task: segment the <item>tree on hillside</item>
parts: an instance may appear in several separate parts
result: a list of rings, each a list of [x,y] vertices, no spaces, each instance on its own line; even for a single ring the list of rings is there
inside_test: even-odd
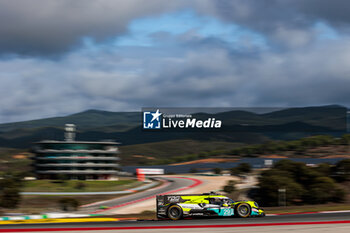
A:
[[[330,164],[326,163],[320,163],[322,164],[318,164],[317,167],[314,168],[314,170],[318,172],[324,176],[328,177],[331,176],[332,170],[332,166]]]
[[[342,191],[336,184],[333,179],[332,179],[328,177],[320,177],[316,178],[315,183],[310,186],[310,190],[309,191],[304,199],[309,203],[314,204],[318,204],[325,203],[329,201],[332,201],[339,202],[343,201],[345,197]]]
[[[334,172],[330,165],[326,164],[323,164],[315,168],[306,166],[304,163],[289,161],[291,160],[281,160],[274,165],[270,170],[263,171],[259,179],[259,188],[255,198],[260,201],[263,205],[270,206],[278,205],[279,196],[278,189],[286,189],[286,200],[287,204],[295,204],[300,203],[317,204],[331,202],[341,202],[345,200],[345,190],[338,185],[331,177],[334,177]],[[335,169],[338,173],[338,176],[350,174],[350,160],[343,160],[338,163]]]
[[[248,163],[240,163],[238,166],[230,169],[231,175],[238,175],[243,174],[250,173],[252,169],[250,164]]]
[[[342,135],[341,139],[341,143],[344,145],[349,145],[350,143],[350,134],[346,134]]]
[[[350,159],[346,159],[339,161],[336,165],[334,169],[335,176],[337,180],[342,182],[345,181],[350,180]]]
[[[279,161],[274,164],[273,169],[276,169],[281,171],[285,171],[293,173],[296,169],[297,166],[301,166],[295,162],[292,161],[287,159],[283,159]]]
[[[250,164],[248,163],[240,163],[238,167],[239,171],[241,171],[243,173],[247,173],[251,172],[252,169]]]
[[[223,186],[223,191],[227,193],[227,194],[231,194],[232,193],[236,190],[235,185],[235,181],[231,180],[230,179],[224,187]]]
[[[305,191],[302,186],[291,179],[291,178],[274,175],[272,176],[261,177],[259,180],[259,185],[260,189],[258,191],[258,196],[259,202],[261,202],[263,206],[274,206],[278,205],[279,196],[279,189],[286,189],[286,201],[287,205],[293,204],[295,203],[299,203]]]
[[[222,170],[223,169],[216,167],[218,168],[214,168],[213,171],[215,174],[221,174]]]

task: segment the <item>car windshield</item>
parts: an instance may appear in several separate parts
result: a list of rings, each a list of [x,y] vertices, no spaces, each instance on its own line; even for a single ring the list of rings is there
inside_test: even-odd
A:
[[[229,205],[235,202],[231,199],[229,198],[225,198],[221,200],[222,204],[227,204]]]

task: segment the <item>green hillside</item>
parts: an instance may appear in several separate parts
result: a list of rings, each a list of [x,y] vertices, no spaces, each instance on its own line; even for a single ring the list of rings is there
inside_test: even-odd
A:
[[[190,132],[181,130],[169,132],[160,131],[146,132],[141,129],[142,120],[140,112],[113,112],[94,110],[90,110],[62,117],[49,118],[29,121],[0,124],[0,147],[19,148],[30,148],[33,142],[47,139],[56,140],[62,140],[64,133],[64,124],[69,123],[73,123],[77,125],[77,140],[101,140],[108,139],[118,141],[125,145],[131,145],[179,140],[214,141],[220,141],[240,143],[260,143],[262,138],[281,139],[294,139],[321,133],[336,136],[342,135],[345,131],[346,121],[346,108],[341,106],[333,105],[329,106],[294,108],[290,108],[267,113],[260,114],[253,112],[238,110],[216,113],[217,114],[199,113],[194,113],[193,116],[199,119],[205,119],[212,117],[223,121],[223,128],[218,131],[207,131],[199,130]]]
[[[135,126],[140,123],[141,116],[140,112],[112,112],[96,110],[90,110],[66,116],[41,119],[28,121],[0,124],[0,131],[5,132],[21,129],[35,129],[45,127],[57,127],[62,128],[66,123],[70,123],[78,125],[78,129],[83,131],[88,130],[92,130],[96,128],[102,128],[107,126],[109,127],[118,124],[118,127],[114,127],[115,131],[128,129]]]
[[[207,152],[220,150],[224,151],[228,151],[244,145],[243,143],[230,142],[220,141],[207,141],[185,140],[173,140],[171,141],[159,142],[151,143],[122,146],[120,148],[121,153],[120,155],[122,164],[135,164],[135,162],[139,164],[149,164],[156,163],[167,158],[171,158],[176,157],[193,154],[197,154],[201,152]]]

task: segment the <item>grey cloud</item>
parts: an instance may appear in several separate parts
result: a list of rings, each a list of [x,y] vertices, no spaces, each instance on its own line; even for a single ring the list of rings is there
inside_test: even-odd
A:
[[[61,60],[44,62],[38,58],[19,58],[0,62],[0,92],[1,104],[0,121],[12,121],[67,114],[93,108],[117,111],[137,110],[145,106],[161,106],[166,107],[177,106],[216,107],[239,106],[287,106],[329,104],[333,103],[350,105],[348,89],[350,82],[348,78],[350,57],[350,43],[345,39],[320,41],[308,48],[282,52],[270,51],[261,51],[255,55],[243,56],[231,47],[222,45],[205,47],[193,46],[171,54],[172,48],[163,56],[158,56],[157,51],[164,51],[164,47],[150,47],[154,54],[143,56],[146,51],[135,48],[131,56],[121,55],[119,49],[104,51],[81,51],[72,53]],[[103,63],[108,69],[100,68]]]
[[[331,10],[327,12],[323,1],[248,1],[178,1],[172,5],[165,1],[158,0],[148,1],[146,6],[141,0],[121,1],[94,1],[89,4],[84,1],[24,1],[20,7],[13,2],[0,0],[0,53],[8,52],[22,54],[56,54],[78,45],[81,36],[90,36],[96,40],[103,41],[111,37],[125,32],[127,24],[135,18],[181,8],[188,4],[201,13],[218,17],[226,21],[240,24],[262,33],[268,38],[269,48],[261,48],[244,40],[233,44],[216,37],[203,37],[194,30],[178,35],[162,32],[151,35],[155,45],[151,47],[131,47],[99,46],[92,50],[87,49],[83,46],[65,53],[60,59],[55,60],[32,56],[23,57],[15,56],[0,60],[0,122],[14,121],[69,114],[92,108],[116,111],[138,110],[145,106],[161,106],[166,107],[177,106],[216,107],[239,106],[282,106],[336,104],[350,105],[348,89],[350,85],[349,75],[350,49],[349,37],[346,31],[349,16],[341,16],[349,4],[345,2],[343,8],[335,15],[341,1],[332,2]],[[317,40],[317,32],[312,27],[316,19],[321,19],[336,27],[342,33],[339,38],[332,40]]]
[[[297,47],[308,46],[313,40],[317,33],[313,28],[316,22],[322,22],[332,26],[341,33],[349,33],[350,25],[350,17],[348,13],[350,9],[350,2],[346,0],[336,0],[332,1],[324,0],[309,0],[307,1],[301,0],[221,0],[197,0],[196,9],[201,13],[205,15],[211,15],[219,18],[229,23],[236,23],[242,25],[260,33],[267,38],[272,46],[284,49],[293,49]]]
[[[15,53],[25,55],[35,55],[60,54],[69,50],[81,44],[84,37],[90,37],[97,41],[103,41],[126,32],[128,23],[133,19],[149,15],[161,13],[170,10],[177,9],[183,5],[183,0],[175,1],[149,0],[145,1],[139,0],[115,0],[111,1],[107,0],[62,0],[58,1],[52,0],[36,0],[16,1],[0,0],[0,53]]]
[[[350,17],[348,13],[350,9],[350,2],[346,0],[334,0],[332,1],[324,0],[248,0],[196,0],[196,6],[202,13],[211,14],[230,22],[234,21],[251,27],[261,31],[269,31],[281,26],[292,28],[306,27],[312,25],[315,20],[322,20],[327,22],[336,26],[345,25],[349,26],[350,21]]]
[[[344,32],[348,32],[350,19],[349,13],[350,7],[350,2],[346,0],[310,0],[306,1],[302,0],[179,0],[175,1],[153,0],[115,0],[111,1],[107,0],[32,0],[20,1],[0,0],[0,54],[13,53],[23,55],[52,55],[61,54],[82,45],[83,38],[88,37],[100,43],[127,32],[127,27],[132,20],[143,17],[183,9],[191,8],[200,13],[217,17],[229,23],[233,22],[247,27],[259,32],[271,40],[271,45],[289,48],[308,45],[314,36],[314,32],[309,30],[317,20],[324,21]]]
[[[301,11],[304,15],[308,15],[310,18],[312,17],[324,20],[335,26],[341,27],[344,26],[348,27],[350,21],[350,17],[349,13],[350,9],[350,2],[346,0],[336,0],[332,1],[322,0],[310,0],[306,1],[300,0],[296,0],[296,10]],[[289,0],[292,4],[295,1]]]

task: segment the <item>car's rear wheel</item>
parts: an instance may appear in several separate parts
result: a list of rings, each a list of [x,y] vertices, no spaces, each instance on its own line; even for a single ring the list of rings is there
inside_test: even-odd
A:
[[[250,215],[251,209],[249,204],[245,203],[242,203],[238,205],[235,210],[237,216],[244,218],[249,217]]]
[[[167,213],[168,211],[168,217],[172,220],[178,220],[182,218],[183,214],[182,208],[181,207],[177,205],[174,205],[169,207]]]

